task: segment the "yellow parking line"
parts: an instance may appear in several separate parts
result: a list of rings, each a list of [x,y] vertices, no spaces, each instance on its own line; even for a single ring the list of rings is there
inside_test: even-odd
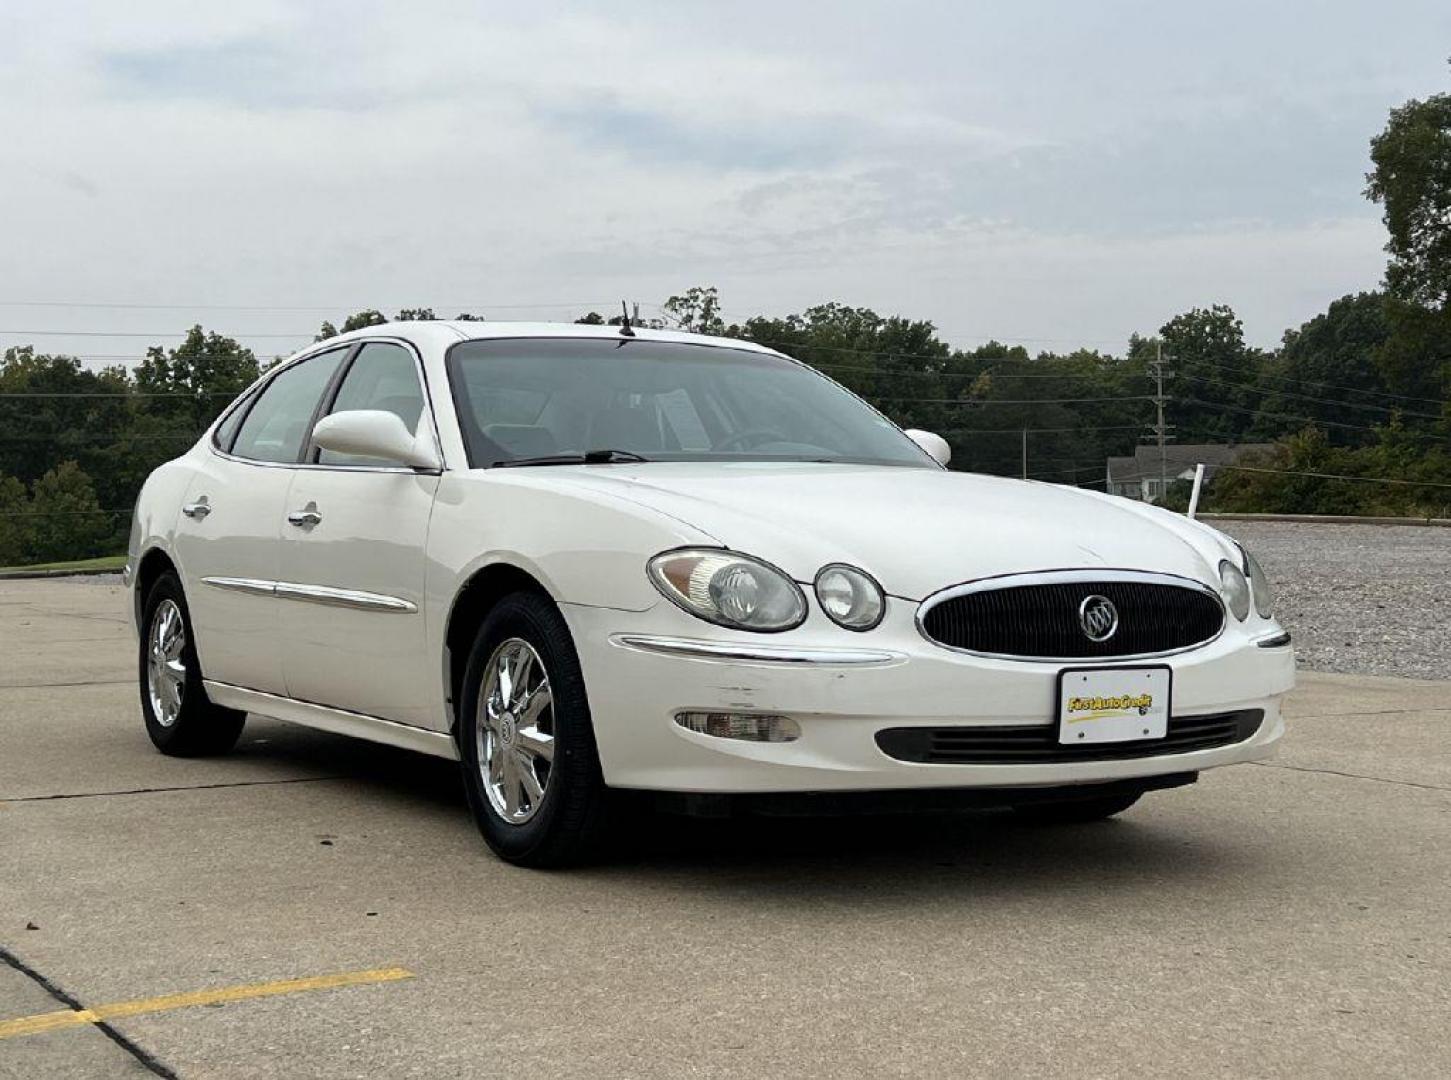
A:
[[[405,969],[394,967],[278,981],[211,990],[196,991],[101,1005],[81,1010],[65,1010],[0,1021],[0,1039],[95,1023],[147,1013],[204,1005],[219,1004],[294,993],[409,979],[414,975]]]

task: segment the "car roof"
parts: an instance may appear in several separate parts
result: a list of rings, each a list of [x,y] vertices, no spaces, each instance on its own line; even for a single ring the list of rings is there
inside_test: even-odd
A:
[[[571,323],[446,320],[389,322],[366,327],[335,336],[318,345],[344,344],[354,340],[389,336],[403,338],[417,343],[444,347],[457,341],[508,338],[594,338],[621,340],[621,328],[617,326]],[[635,340],[727,347],[778,356],[783,355],[775,350],[749,341],[680,331],[635,327]]]

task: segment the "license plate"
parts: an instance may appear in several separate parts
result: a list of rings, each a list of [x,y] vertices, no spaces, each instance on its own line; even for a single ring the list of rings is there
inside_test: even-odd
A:
[[[1166,736],[1170,708],[1171,670],[1163,665],[1154,667],[1067,669],[1060,671],[1057,716],[1059,744],[1076,745],[1161,739]]]

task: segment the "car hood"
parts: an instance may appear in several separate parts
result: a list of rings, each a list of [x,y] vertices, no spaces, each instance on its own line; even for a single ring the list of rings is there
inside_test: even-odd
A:
[[[583,487],[645,506],[694,527],[720,544],[773,562],[801,582],[810,582],[823,564],[844,561],[870,572],[891,595],[917,600],[952,584],[997,575],[1066,568],[1138,569],[1178,575],[1216,584],[1218,560],[1233,555],[1226,539],[1205,525],[1141,504],[1080,489],[947,470],[805,463],[659,463],[540,468],[540,480]]]

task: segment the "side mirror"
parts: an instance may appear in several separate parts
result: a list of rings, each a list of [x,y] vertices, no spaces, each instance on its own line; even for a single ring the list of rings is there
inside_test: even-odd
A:
[[[365,456],[418,469],[439,469],[441,464],[433,447],[410,432],[395,413],[378,410],[350,410],[331,414],[318,421],[313,430],[313,442],[320,448],[338,453]]]
[[[946,440],[934,433],[918,429],[908,429],[904,432],[916,445],[944,467],[948,465],[951,458],[951,449]]]

